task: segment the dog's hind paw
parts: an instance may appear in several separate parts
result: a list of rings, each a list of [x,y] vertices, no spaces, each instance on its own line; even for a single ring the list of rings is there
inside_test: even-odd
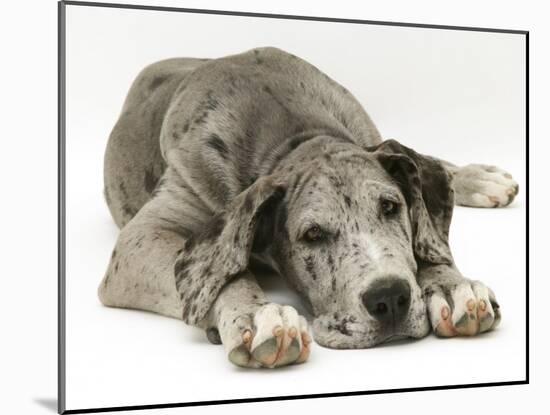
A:
[[[459,168],[454,174],[453,185],[455,192],[456,204],[464,206],[489,208],[494,207],[502,207],[510,204],[518,193],[519,187],[510,174],[498,167],[479,164],[472,164]]]
[[[492,290],[479,281],[464,280],[458,283],[430,285],[424,289],[424,294],[432,327],[436,335],[441,337],[470,336],[491,330],[497,327],[501,319],[500,309]]]
[[[222,342],[228,352],[228,359],[237,366],[246,367],[258,367],[273,368],[298,363],[303,363],[308,359],[312,340],[308,332],[307,320],[292,307],[270,303],[259,307],[254,313],[248,313],[221,324],[219,330]]]

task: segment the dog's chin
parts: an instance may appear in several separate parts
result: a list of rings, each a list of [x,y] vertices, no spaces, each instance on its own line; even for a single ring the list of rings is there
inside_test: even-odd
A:
[[[421,338],[428,334],[429,330],[429,326],[427,322],[420,324],[411,324],[407,321],[393,329],[383,328],[377,320],[358,320],[350,316],[340,316],[332,314],[319,316],[313,322],[313,337],[318,344],[324,347],[336,349],[359,349],[370,348],[379,345],[390,343],[400,343],[408,339],[416,339]]]
[[[389,336],[379,344],[394,343],[396,343],[408,340],[414,339],[415,338],[409,335],[398,334],[394,334]]]

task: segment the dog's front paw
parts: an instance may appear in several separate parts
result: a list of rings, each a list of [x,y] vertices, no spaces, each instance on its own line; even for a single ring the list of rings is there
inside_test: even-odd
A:
[[[501,319],[500,309],[492,290],[480,282],[463,279],[459,281],[432,283],[423,289],[425,301],[427,305],[430,321],[435,334],[442,337],[471,336],[496,328]]]
[[[459,205],[475,207],[502,207],[510,204],[518,193],[519,187],[510,174],[497,167],[479,164],[471,164],[458,169],[454,175],[453,184],[455,191],[456,203]]]
[[[270,303],[257,308],[254,312],[241,314],[235,317],[228,314],[229,319],[222,318],[218,327],[220,338],[228,354],[229,360],[236,365],[244,367],[261,367],[272,368],[306,361],[310,352],[311,338],[308,332],[307,320],[292,307]]]

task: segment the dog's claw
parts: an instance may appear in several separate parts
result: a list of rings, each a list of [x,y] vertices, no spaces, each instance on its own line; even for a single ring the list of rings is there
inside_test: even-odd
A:
[[[486,310],[487,306],[486,302],[484,301],[486,300],[480,300],[479,305],[479,310],[483,312],[484,311]]]
[[[443,320],[447,320],[450,314],[450,312],[449,308],[445,306],[441,310],[441,316]]]
[[[283,328],[280,326],[276,326],[273,330],[273,335],[276,337],[281,337],[283,334]]]
[[[242,339],[244,343],[245,344],[249,345],[252,339],[252,334],[250,330],[246,330],[243,332]]]

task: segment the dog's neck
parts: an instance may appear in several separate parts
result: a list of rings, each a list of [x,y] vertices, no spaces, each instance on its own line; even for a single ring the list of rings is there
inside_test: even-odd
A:
[[[260,170],[262,175],[272,174],[289,168],[289,166],[295,165],[303,162],[304,156],[307,155],[308,160],[319,158],[326,157],[326,148],[332,144],[348,145],[352,148],[358,148],[358,146],[351,137],[345,136],[341,134],[335,134],[331,131],[321,130],[309,130],[294,135],[282,141],[269,152],[265,156]]]

